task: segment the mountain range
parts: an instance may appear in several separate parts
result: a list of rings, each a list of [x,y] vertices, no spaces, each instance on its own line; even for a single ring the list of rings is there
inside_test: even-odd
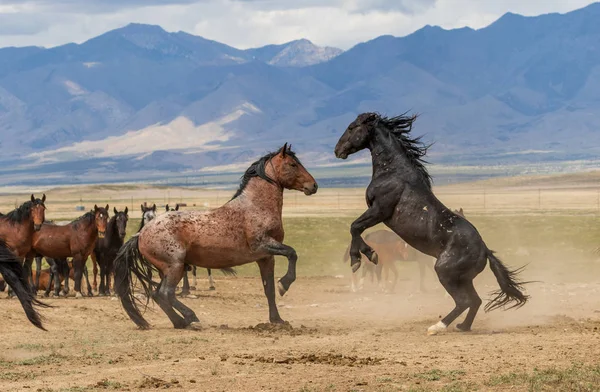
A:
[[[464,28],[451,30],[429,25],[405,37],[381,36],[347,50],[317,46],[306,40],[243,50],[182,32],[168,33],[158,26],[131,24],[81,43],[50,48],[32,47],[0,49],[0,146],[2,150],[0,183],[5,184],[139,180],[240,170],[260,155],[290,141],[308,167],[333,165],[332,149],[345,127],[361,112],[373,110],[390,116],[408,111],[421,114],[413,132],[425,135],[425,141],[435,141],[428,160],[439,164],[484,165],[597,159],[600,141],[600,25],[600,2],[569,13],[526,17],[509,13],[483,29]],[[363,154],[352,163],[367,162]]]

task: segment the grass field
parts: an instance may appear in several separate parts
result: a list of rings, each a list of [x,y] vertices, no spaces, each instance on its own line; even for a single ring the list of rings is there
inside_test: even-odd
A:
[[[532,282],[527,287],[532,301],[519,311],[479,313],[473,334],[448,333],[435,338],[425,336],[424,330],[452,305],[428,270],[427,293],[419,293],[417,263],[398,263],[401,278],[395,294],[383,294],[370,286],[357,295],[349,291],[349,266],[341,261],[350,239],[349,224],[364,210],[364,189],[321,189],[313,198],[287,191],[284,212],[285,242],[298,250],[298,278],[287,295],[277,300],[283,317],[290,321],[294,328],[267,330],[246,327],[266,320],[265,300],[254,263],[237,268],[238,278],[227,278],[215,273],[217,292],[206,291],[206,275],[199,269],[198,299],[184,299],[207,327],[204,331],[176,331],[159,310],[145,313],[155,328],[147,332],[137,331],[114,299],[48,300],[55,308],[43,311],[50,332],[42,334],[25,323],[17,301],[2,300],[0,327],[5,338],[0,344],[0,383],[6,391],[34,390],[41,391],[158,390],[165,389],[188,390],[395,391],[600,391],[600,257],[593,252],[600,244],[600,217],[595,176],[587,175],[518,179],[503,179],[435,188],[439,198],[453,208],[463,207],[468,219],[476,226],[486,242],[511,267],[526,265],[521,278]],[[76,205],[111,204],[122,210],[126,204],[131,210],[128,237],[139,227],[139,205],[144,201],[160,204],[186,202],[188,209],[209,209],[227,201],[231,191],[121,185],[47,189],[48,219],[71,220],[82,213],[73,211]],[[484,302],[497,284],[488,268],[475,281]],[[0,195],[0,211],[5,212],[27,197],[25,193]],[[282,276],[288,264],[284,258],[277,258],[276,276]]]

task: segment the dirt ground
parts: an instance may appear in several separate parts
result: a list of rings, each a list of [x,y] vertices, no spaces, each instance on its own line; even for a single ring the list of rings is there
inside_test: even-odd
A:
[[[361,293],[350,292],[348,277],[329,277],[299,278],[285,297],[278,299],[280,314],[291,324],[278,328],[263,324],[269,317],[259,278],[217,278],[217,290],[210,292],[206,279],[199,279],[195,298],[183,299],[198,315],[205,328],[201,331],[175,330],[158,307],[151,307],[145,315],[154,326],[150,331],[138,331],[125,314],[116,298],[52,299],[46,300],[55,308],[42,310],[48,332],[39,331],[27,323],[17,301],[0,297],[0,385],[2,391],[82,391],[113,390],[252,391],[256,390],[305,391],[487,390],[533,390],[527,382],[504,384],[511,374],[597,365],[600,357],[600,283],[541,283],[529,285],[530,303],[519,310],[480,312],[471,333],[454,332],[452,325],[445,334],[427,337],[425,330],[451,309],[452,302],[432,279],[428,281],[429,291],[417,293],[418,283],[412,280],[401,280],[394,294],[381,293],[367,282]],[[477,287],[483,298],[496,287],[487,282],[478,282]]]

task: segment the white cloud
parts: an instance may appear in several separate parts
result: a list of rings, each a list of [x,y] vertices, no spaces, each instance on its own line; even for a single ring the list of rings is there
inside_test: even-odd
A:
[[[556,12],[566,12],[591,4],[591,0],[550,0],[538,1],[502,0],[250,0],[80,0],[0,0],[0,47],[32,45],[53,46],[70,42],[81,42],[107,31],[134,22],[160,25],[169,31],[185,31],[240,48],[254,47],[272,43],[281,43],[300,38],[307,38],[318,44],[348,48],[357,43],[385,34],[400,36],[408,34],[427,24],[451,28],[469,26],[475,28],[484,27],[508,11],[528,15]]]

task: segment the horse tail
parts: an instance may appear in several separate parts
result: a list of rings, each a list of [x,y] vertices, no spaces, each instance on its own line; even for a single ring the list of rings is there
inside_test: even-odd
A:
[[[139,300],[134,295],[134,289],[135,283],[131,275],[135,275],[143,290],[146,297],[146,301],[143,307],[147,307],[149,300],[158,284],[152,280],[152,271],[154,267],[140,254],[138,246],[139,236],[134,236],[122,246],[117,255],[114,262],[114,282],[115,290],[121,301],[123,307],[130,318],[140,329],[149,329],[150,325],[143,317],[137,303]]]
[[[220,269],[223,274],[227,276],[237,276],[237,273],[234,268],[222,268]]]
[[[494,297],[485,307],[485,311],[489,311],[504,307],[513,301],[515,303],[505,309],[517,308],[521,307],[528,301],[529,297],[523,293],[523,285],[530,282],[523,282],[517,279],[517,275],[522,271],[524,267],[513,270],[508,269],[494,254],[494,252],[488,249],[487,252],[487,257],[490,263],[490,267],[496,278],[500,287],[500,290],[493,292]]]
[[[32,292],[28,281],[24,276],[24,272],[23,265],[7,246],[4,242],[0,240],[0,273],[3,277],[6,283],[13,291],[19,300],[29,321],[39,329],[46,330],[42,324],[42,317],[37,311],[34,306],[45,307],[51,307],[37,300]]]

